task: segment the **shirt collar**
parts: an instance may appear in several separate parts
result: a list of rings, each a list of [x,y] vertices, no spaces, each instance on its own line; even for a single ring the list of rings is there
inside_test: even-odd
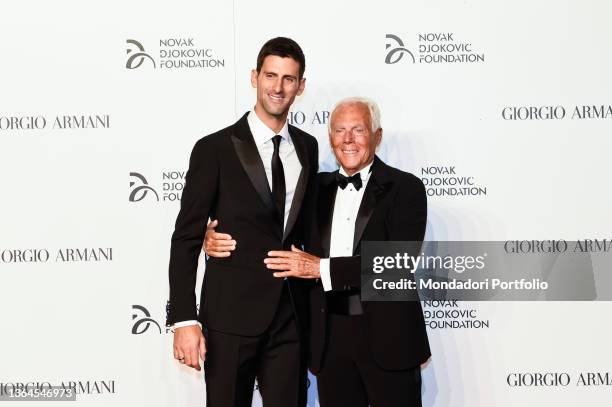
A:
[[[363,182],[367,181],[371,173],[370,170],[372,166],[373,162],[372,162],[365,167],[358,171]],[[340,166],[339,173],[345,176],[349,176],[348,175],[342,166]]]
[[[247,117],[248,124],[255,141],[256,145],[260,146],[269,141],[276,135],[279,134],[284,140],[290,144],[292,144],[291,138],[289,134],[287,121],[286,120],[282,128],[279,133],[276,133],[269,128],[257,115],[252,108]]]

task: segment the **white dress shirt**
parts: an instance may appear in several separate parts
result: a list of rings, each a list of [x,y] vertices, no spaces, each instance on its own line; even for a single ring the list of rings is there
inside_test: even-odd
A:
[[[282,138],[279,148],[279,155],[282,161],[285,179],[286,194],[283,231],[286,225],[297,183],[302,167],[296,152],[294,144],[289,134],[287,121],[278,134],[266,126],[252,109],[247,118],[248,123],[256,145],[263,163],[270,190],[272,190],[272,167],[271,163],[274,147],[272,140],[275,135],[279,134]]]
[[[286,121],[279,133],[275,133],[266,125],[265,125],[252,108],[247,117],[247,121],[262,161],[270,189],[272,191],[272,168],[271,161],[274,150],[273,137],[277,134],[282,137],[279,147],[279,154],[283,167],[285,179],[286,196],[283,231],[286,225],[297,183],[302,167],[296,152],[293,141],[290,136],[287,123]],[[173,328],[194,325],[198,322],[194,320],[176,322]]]
[[[357,216],[370,175],[370,170],[372,163],[371,163],[359,171],[362,181],[362,187],[357,191],[353,184],[349,183],[345,189],[337,188],[336,196],[333,211],[333,216],[330,241],[330,257],[345,257],[353,255],[353,250],[355,226]],[[332,287],[330,272],[330,259],[320,259],[320,277],[324,291],[330,291]],[[346,171],[341,167],[339,171],[341,174],[347,176]]]

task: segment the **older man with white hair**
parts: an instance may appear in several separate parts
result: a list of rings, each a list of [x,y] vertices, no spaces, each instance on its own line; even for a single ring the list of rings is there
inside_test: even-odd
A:
[[[295,277],[313,280],[310,298],[310,366],[317,379],[321,407],[349,406],[354,407],[396,407],[421,406],[421,383],[420,366],[431,356],[420,302],[363,302],[360,295],[361,279],[361,241],[422,241],[425,233],[427,208],[425,188],[419,178],[385,164],[374,154],[382,138],[379,107],[367,98],[349,98],[338,102],[331,115],[329,129],[329,141],[340,168],[334,172],[318,174],[315,185],[309,195],[310,201],[306,213],[305,252],[293,247],[291,251],[271,251],[265,262],[277,278]],[[207,252],[215,248],[213,234],[206,241]]]

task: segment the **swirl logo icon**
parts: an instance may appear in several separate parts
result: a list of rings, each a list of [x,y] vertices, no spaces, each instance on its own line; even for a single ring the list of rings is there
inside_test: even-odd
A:
[[[132,320],[136,320],[132,328],[132,334],[136,335],[145,333],[151,326],[155,325],[161,335],[162,332],[161,327],[155,320],[151,318],[149,311],[144,307],[140,305],[132,305],[132,309],[135,311],[140,311],[144,316],[139,318],[139,316],[136,312],[132,314]]]
[[[150,190],[155,196],[157,201],[159,201],[159,196],[155,190],[148,185],[146,178],[142,175],[136,172],[130,172],[130,177],[135,178],[137,181],[130,180],[130,185],[131,191],[129,197],[129,202],[138,202],[144,199],[147,195]],[[136,185],[140,183],[142,185]]]
[[[147,58],[152,62],[154,68],[156,68],[155,62],[151,56],[145,52],[144,47],[137,40],[130,39],[126,40],[127,45],[128,43],[127,54],[129,56],[126,62],[126,69],[135,69],[140,67]]]
[[[412,62],[415,63],[415,58],[411,51],[405,48],[403,41],[397,36],[393,34],[386,34],[386,39],[391,41],[387,41],[386,45],[386,49],[389,50],[386,56],[385,61],[386,64],[394,64],[398,62],[403,58],[404,54],[408,54],[412,58]]]

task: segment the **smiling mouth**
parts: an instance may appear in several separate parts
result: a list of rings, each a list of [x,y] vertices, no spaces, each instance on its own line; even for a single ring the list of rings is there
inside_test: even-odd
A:
[[[285,99],[284,98],[283,96],[280,96],[269,94],[270,99],[271,99],[276,102],[281,102]]]
[[[343,154],[352,155],[356,154],[357,152],[357,150],[347,150],[343,149],[341,150]]]

